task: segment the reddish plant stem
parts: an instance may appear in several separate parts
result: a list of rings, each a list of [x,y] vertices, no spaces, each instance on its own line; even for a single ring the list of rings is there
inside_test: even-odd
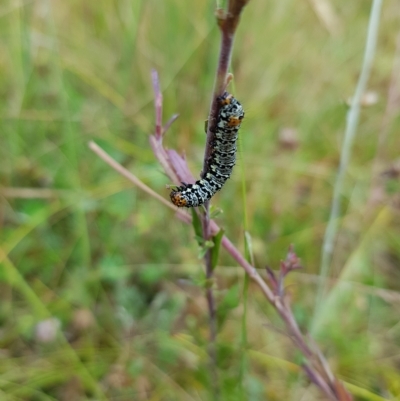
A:
[[[215,300],[213,292],[212,287],[207,287],[206,292],[206,296],[208,308],[209,317],[210,337],[210,342],[208,346],[208,350],[210,361],[209,363],[210,365],[211,378],[214,396],[215,401],[219,399],[220,392],[219,387],[219,379],[218,377],[216,343],[217,330],[216,307]],[[210,275],[209,265],[210,267],[212,262],[205,260],[206,267],[207,271],[206,270],[207,279],[212,279],[212,270]]]
[[[221,41],[219,58],[208,120],[207,133],[207,137],[201,176],[202,178],[206,173],[213,146],[211,145],[215,140],[215,132],[217,117],[219,110],[218,96],[221,96],[226,86],[226,81],[232,53],[234,34],[237,24],[232,24],[232,21],[238,20],[243,5],[239,6],[242,0],[230,0],[228,4],[228,12],[226,13],[219,9],[218,22],[221,32]],[[219,398],[219,392],[217,372],[217,361],[215,345],[217,333],[216,310],[216,306],[213,291],[211,286],[207,286],[206,295],[209,313],[210,331],[210,339],[209,350],[211,365],[215,400]],[[204,212],[201,217],[202,221],[203,238],[205,242],[211,238],[210,216],[209,209],[209,200],[204,205]],[[213,274],[211,259],[211,249],[207,249],[204,259],[207,281],[212,280]]]
[[[218,113],[220,106],[217,100],[224,92],[226,85],[226,79],[231,58],[233,42],[233,35],[228,34],[225,30],[221,30],[221,37],[220,54],[217,68],[215,81],[209,114],[207,132],[207,139],[204,156],[203,165],[203,169],[201,175],[203,177],[207,169],[209,159],[211,155],[212,148],[212,144],[215,139],[215,131]]]

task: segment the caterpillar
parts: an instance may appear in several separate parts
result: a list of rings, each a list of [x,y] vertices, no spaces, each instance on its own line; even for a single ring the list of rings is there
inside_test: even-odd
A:
[[[236,143],[240,126],[244,116],[244,111],[242,105],[230,94],[226,92],[218,98],[220,106],[215,131],[215,138],[211,144],[212,148],[203,177],[193,184],[182,183],[182,185],[172,190],[170,196],[172,203],[179,207],[196,207],[201,205],[212,198],[222,187],[230,177],[236,160],[236,152],[237,148]]]

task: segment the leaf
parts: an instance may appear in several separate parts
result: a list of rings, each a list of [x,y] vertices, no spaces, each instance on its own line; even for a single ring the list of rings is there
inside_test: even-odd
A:
[[[235,284],[226,292],[222,300],[220,301],[217,312],[219,329],[223,325],[230,311],[235,308],[239,305],[239,285]]]
[[[213,241],[214,245],[212,249],[211,250],[211,268],[213,271],[216,267],[218,262],[220,248],[223,236],[224,236],[224,231],[225,230],[221,229],[216,236],[213,237]]]
[[[211,204],[210,211],[210,219],[214,219],[219,216],[219,215],[223,213],[223,210],[221,208],[215,207],[212,205]]]
[[[201,220],[200,219],[194,208],[191,209],[192,217],[192,224],[195,232],[195,236],[197,243],[198,241],[199,246],[202,246],[204,241],[203,240],[203,236]],[[200,240],[201,238],[201,242]]]
[[[214,242],[209,240],[205,242],[203,238],[200,239],[198,239],[198,241],[200,248],[198,256],[199,259],[203,258],[208,250],[214,247]]]
[[[245,242],[245,256],[248,261],[254,266],[254,258],[252,245],[252,241],[250,233],[247,231],[245,231],[245,236],[244,234]]]

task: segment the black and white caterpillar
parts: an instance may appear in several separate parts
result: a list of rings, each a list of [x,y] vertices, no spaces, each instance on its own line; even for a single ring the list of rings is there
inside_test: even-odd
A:
[[[172,203],[179,207],[196,207],[203,204],[214,196],[216,192],[220,190],[231,174],[236,161],[237,142],[238,132],[241,123],[244,116],[244,111],[242,105],[230,94],[226,92],[218,98],[220,106],[215,132],[215,140],[211,143],[212,151],[207,163],[206,170],[202,178],[193,184],[188,184],[184,183],[180,186],[171,191],[170,196]]]

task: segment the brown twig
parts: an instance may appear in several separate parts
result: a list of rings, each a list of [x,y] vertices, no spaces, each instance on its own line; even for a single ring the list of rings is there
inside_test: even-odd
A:
[[[158,194],[140,180],[133,174],[126,169],[105,152],[105,151],[94,142],[90,141],[88,145],[91,150],[95,153],[115,170],[120,174],[126,178],[143,191],[149,195],[153,197],[162,203],[166,206],[176,211],[176,209],[173,205]],[[178,213],[182,215],[187,215],[190,219],[187,221],[191,221],[190,216],[186,213],[178,209]]]
[[[228,78],[228,70],[232,54],[234,37],[241,12],[247,1],[239,0],[228,0],[228,11],[221,10],[217,10],[217,20],[221,33],[221,40],[219,58],[216,73],[214,87],[208,119],[207,132],[207,137],[203,162],[203,168],[200,176],[203,177],[206,172],[212,149],[212,144],[215,140],[215,129],[219,108],[218,97],[222,95],[226,87]],[[218,391],[217,364],[215,344],[217,334],[216,307],[212,287],[206,288],[206,295],[209,312],[210,328],[210,355],[214,380],[214,398],[218,399]],[[208,200],[204,205],[205,212],[201,217],[202,224],[203,238],[206,241],[211,238],[211,232],[209,206]],[[207,249],[204,258],[207,280],[211,280],[213,275],[211,259],[211,249]]]
[[[215,139],[214,133],[219,109],[217,98],[222,95],[229,81],[228,71],[231,59],[232,52],[235,33],[239,22],[241,13],[248,0],[232,0],[228,2],[228,10],[226,11],[219,9],[216,13],[217,20],[221,33],[221,38],[219,58],[216,73],[214,87],[208,119],[207,136],[203,165],[202,176],[206,170],[212,147],[211,144]]]

